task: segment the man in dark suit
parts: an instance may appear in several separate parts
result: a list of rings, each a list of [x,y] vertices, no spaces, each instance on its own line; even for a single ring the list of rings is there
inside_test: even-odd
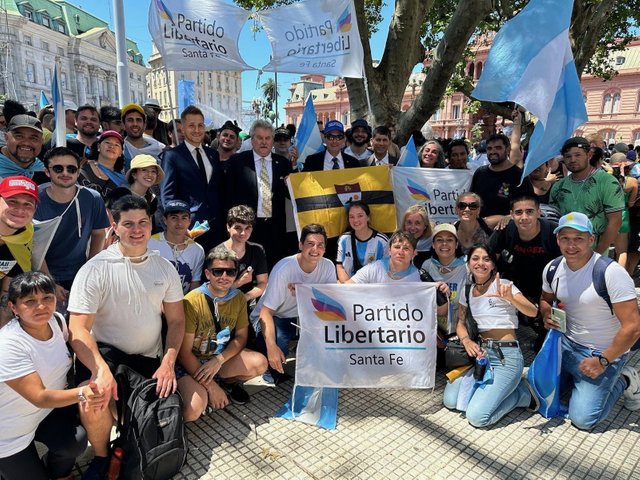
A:
[[[373,131],[373,135],[371,140],[371,144],[373,149],[373,154],[368,159],[361,161],[362,166],[397,165],[398,158],[389,154],[389,148],[391,144],[391,132],[389,128],[385,126],[378,126]]]
[[[336,120],[331,120],[325,125],[324,132],[324,136],[327,147],[325,151],[308,156],[305,161],[302,171],[304,172],[328,170],[346,168],[356,168],[361,166],[359,161],[355,158],[341,151],[345,143],[345,138],[344,127],[342,123]]]
[[[207,251],[215,246],[223,239],[224,225],[224,220],[220,195],[222,174],[220,169],[218,153],[214,150],[203,145],[205,134],[204,116],[201,110],[191,105],[184,109],[181,115],[181,123],[185,139],[183,143],[172,149],[166,151],[163,156],[162,163],[165,175],[161,185],[161,197],[163,203],[176,199],[183,200],[190,205],[193,223],[208,221],[211,230],[195,239]]]
[[[272,152],[274,140],[274,128],[270,122],[263,120],[256,120],[250,128],[252,150],[233,155],[229,160],[230,164],[227,173],[227,208],[242,204],[252,207],[256,213],[256,222],[251,239],[265,248],[269,270],[275,263],[286,255],[285,246],[286,225],[285,208],[285,198],[287,191],[284,179],[292,172],[291,163],[284,157]]]

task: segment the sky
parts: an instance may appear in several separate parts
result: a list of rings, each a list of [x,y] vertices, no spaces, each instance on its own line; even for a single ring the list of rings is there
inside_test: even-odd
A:
[[[148,12],[150,0],[124,0],[124,7],[126,36],[136,42],[146,62],[151,54],[151,36],[147,27]],[[240,37],[240,50],[246,63],[258,68],[268,64],[271,47],[264,32],[254,33],[250,31],[251,21],[248,21],[242,31]],[[247,109],[253,97],[262,97],[260,86],[275,75],[271,72],[263,72],[258,79],[258,71],[247,71],[242,73],[242,87],[243,109]],[[85,11],[109,23],[113,31],[113,4],[112,0],[97,1],[93,0],[67,0],[72,4],[80,7]],[[383,7],[383,20],[378,31],[370,40],[373,59],[379,59],[382,54],[386,39],[388,26],[392,16],[394,2],[388,0]],[[280,93],[278,98],[279,124],[284,121],[284,105],[290,94],[288,89],[292,82],[299,80],[300,74],[292,74],[278,73],[278,89]]]

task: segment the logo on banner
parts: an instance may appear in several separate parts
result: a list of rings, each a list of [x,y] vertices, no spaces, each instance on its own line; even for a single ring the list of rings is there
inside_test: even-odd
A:
[[[327,295],[312,287],[312,292],[313,296],[311,300],[315,310],[314,313],[320,320],[327,321],[342,321],[346,320],[346,313],[343,307],[336,301]]]
[[[175,22],[171,13],[162,0],[155,0],[155,3],[159,17],[163,19],[163,20],[170,21],[172,25],[175,25]]]
[[[407,188],[409,191],[412,198],[417,201],[424,201],[429,202],[431,201],[431,197],[427,189],[419,185],[415,182],[408,178],[407,179]]]
[[[362,200],[362,195],[361,188],[359,183],[352,184],[334,185],[335,190],[338,197],[342,204],[346,207],[350,202]]]
[[[351,22],[351,12],[348,6],[341,15],[338,20],[337,26],[337,30],[343,33],[346,33],[350,31],[352,27]]]

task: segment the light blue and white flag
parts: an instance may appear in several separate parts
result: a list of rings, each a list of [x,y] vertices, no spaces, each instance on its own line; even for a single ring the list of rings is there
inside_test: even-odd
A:
[[[178,116],[188,105],[194,105],[196,100],[195,97],[195,82],[191,80],[178,80],[177,85],[177,94],[178,112]]]
[[[554,329],[550,329],[540,350],[529,368],[527,376],[527,381],[532,388],[536,395],[540,404],[538,412],[546,418],[552,418],[560,416],[566,416],[567,412],[566,406],[562,405],[560,401],[560,397],[562,356],[562,333]]]
[[[324,147],[317,122],[317,118],[311,94],[309,94],[306,102],[301,121],[296,134],[296,146],[298,150],[298,157],[297,164],[300,170],[301,170],[305,160],[308,156],[322,151]]]
[[[66,146],[66,130],[65,111],[63,94],[61,88],[60,67],[57,61],[54,68],[54,74],[52,82],[52,100],[54,109],[55,125],[55,130],[52,139],[55,146]]]
[[[524,107],[539,118],[529,144],[529,151],[523,172],[523,179],[532,171],[558,153],[564,141],[571,137],[576,128],[588,120],[587,114],[569,40],[569,29],[574,1],[540,0],[531,0],[519,14],[505,24],[495,36],[488,58],[477,86],[471,94],[475,99],[498,102],[512,101]]]
[[[49,102],[43,90],[41,90],[39,101],[39,107],[40,109],[45,108],[48,104],[49,106]]]
[[[276,413],[276,417],[281,417],[286,419],[299,421],[305,423],[318,426],[330,430],[335,429],[337,424],[338,388],[318,388],[294,385],[291,399]]]
[[[420,166],[417,152],[413,136],[411,135],[408,142],[405,147],[401,154],[396,166],[403,167],[418,167]]]
[[[263,25],[272,46],[273,53],[270,61],[262,70],[294,73],[335,75],[344,77],[359,78],[364,77],[364,55],[353,0],[309,0],[257,12],[256,16]]]

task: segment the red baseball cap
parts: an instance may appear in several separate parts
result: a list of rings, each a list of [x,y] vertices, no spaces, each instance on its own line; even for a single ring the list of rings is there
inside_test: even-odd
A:
[[[21,194],[26,194],[32,197],[37,201],[39,201],[38,190],[37,184],[30,179],[24,176],[10,176],[4,178],[0,183],[0,197],[9,198]]]

